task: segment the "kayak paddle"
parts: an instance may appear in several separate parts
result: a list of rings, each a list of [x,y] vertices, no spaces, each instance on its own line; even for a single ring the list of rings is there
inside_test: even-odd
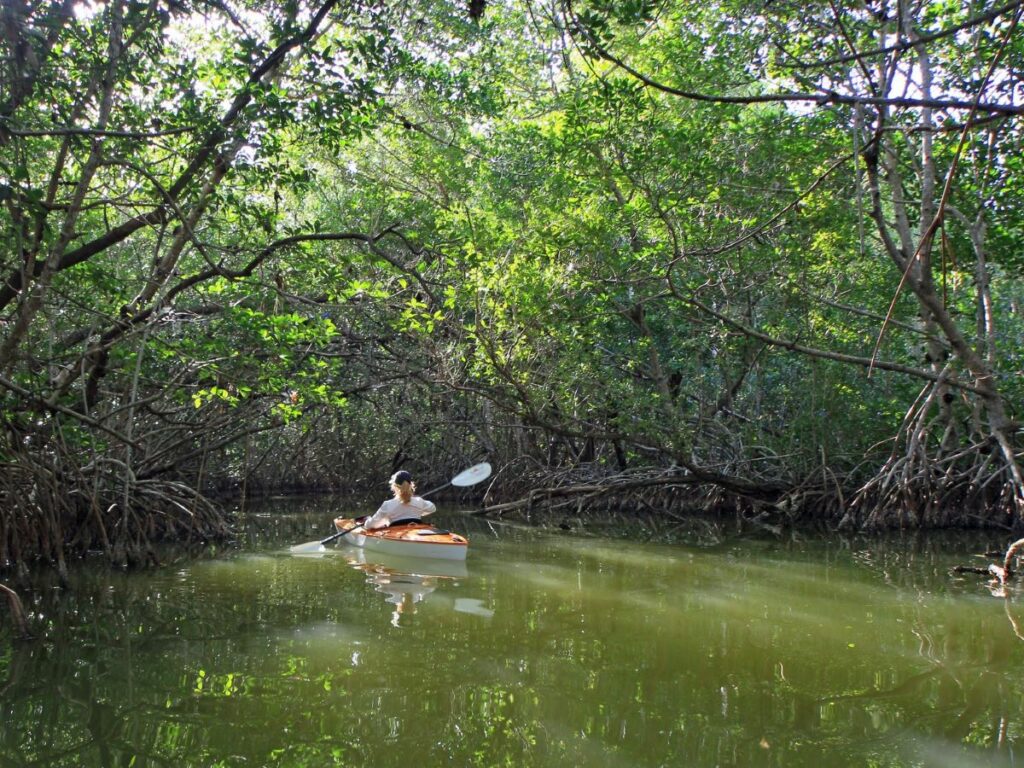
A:
[[[469,487],[477,484],[488,478],[492,471],[491,464],[484,462],[473,466],[459,473],[447,483],[424,493],[422,496],[425,497],[450,486],[463,487]]]

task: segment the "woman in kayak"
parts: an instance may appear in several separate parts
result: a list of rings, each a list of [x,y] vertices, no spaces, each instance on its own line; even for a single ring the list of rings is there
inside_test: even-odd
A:
[[[408,471],[400,470],[391,477],[390,484],[394,497],[384,502],[376,512],[362,522],[362,526],[366,531],[395,525],[422,522],[421,518],[434,512],[436,508],[432,502],[414,495],[415,487],[412,476]]]

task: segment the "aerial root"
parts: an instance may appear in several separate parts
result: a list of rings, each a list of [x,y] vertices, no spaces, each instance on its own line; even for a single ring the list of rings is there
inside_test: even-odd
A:
[[[989,441],[982,441],[943,456],[929,455],[921,444],[901,455],[893,454],[871,479],[861,485],[850,505],[861,528],[876,530],[891,528],[969,526],[983,524],[1007,527],[1020,517],[1015,499],[1019,493],[1010,468],[994,451]]]
[[[20,599],[16,592],[5,585],[0,584],[0,591],[6,596],[9,609],[17,635],[22,639],[30,639],[31,637],[25,612]]]
[[[0,509],[0,571],[40,559],[54,566],[64,579],[68,562],[91,553],[102,553],[112,565],[120,567],[142,567],[158,563],[155,546],[164,543],[190,547],[229,539],[232,533],[227,516],[221,508],[198,491],[181,482],[169,480],[139,480],[124,484],[122,475],[112,474],[59,484],[50,473],[25,471],[18,475],[10,473],[0,481],[0,498],[5,502]]]

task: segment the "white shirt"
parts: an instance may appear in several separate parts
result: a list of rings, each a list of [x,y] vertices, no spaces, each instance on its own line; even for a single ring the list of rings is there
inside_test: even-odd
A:
[[[397,498],[386,500],[375,513],[363,522],[363,528],[367,530],[381,528],[406,519],[415,519],[434,512],[436,508],[434,504],[418,496],[414,496],[407,505]]]

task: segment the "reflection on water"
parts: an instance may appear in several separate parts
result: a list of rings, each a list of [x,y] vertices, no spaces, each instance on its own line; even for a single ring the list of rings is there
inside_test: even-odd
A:
[[[386,597],[386,602],[394,606],[391,622],[392,626],[400,627],[402,615],[408,616],[415,613],[417,605],[447,580],[453,581],[467,576],[468,570],[465,561],[402,557],[367,551],[356,547],[346,547],[343,553],[346,562],[355,569],[365,573],[367,582]]]
[[[289,545],[325,536],[338,508],[311,503],[305,512],[254,517],[242,551],[144,574],[77,568],[70,593],[51,588],[24,595],[39,641],[15,646],[0,624],[0,766],[406,766],[410,761],[461,766],[1013,766],[1024,739],[1024,610],[1014,598],[994,599],[979,578],[952,578],[949,568],[1003,542],[917,537],[888,540],[718,540],[714,547],[633,542],[609,537],[570,538],[459,517],[446,524],[467,532],[473,541],[467,562],[396,562],[342,546],[309,558],[289,555]]]

